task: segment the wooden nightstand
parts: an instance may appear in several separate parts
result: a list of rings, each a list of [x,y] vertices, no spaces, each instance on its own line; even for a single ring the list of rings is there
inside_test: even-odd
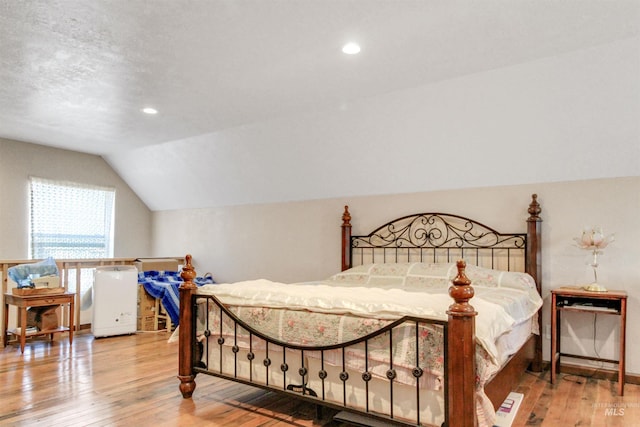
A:
[[[20,346],[21,352],[24,353],[26,338],[27,308],[32,307],[39,307],[53,305],[69,305],[69,323],[68,327],[60,326],[54,329],[45,330],[30,334],[30,336],[43,335],[50,335],[52,340],[55,333],[69,332],[69,345],[71,345],[73,340],[74,320],[74,307],[75,293],[32,295],[15,295],[7,292],[4,296],[4,311],[3,338],[4,346],[7,346],[8,336],[9,333],[19,336]],[[17,306],[21,329],[19,333],[7,331],[9,305]]]
[[[552,299],[551,316],[551,384],[556,382],[556,374],[559,370],[561,356],[613,363],[618,365],[618,392],[621,397],[624,393],[625,371],[625,342],[627,293],[623,291],[589,292],[577,287],[565,287],[551,290]],[[564,353],[561,350],[561,336],[560,331],[562,311],[616,315],[620,316],[620,326],[619,335],[620,339],[619,360],[615,360]]]

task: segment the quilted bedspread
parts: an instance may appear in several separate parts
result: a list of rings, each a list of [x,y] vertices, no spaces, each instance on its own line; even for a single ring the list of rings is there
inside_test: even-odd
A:
[[[457,270],[454,263],[440,264],[407,263],[403,264],[376,264],[360,266],[333,276],[325,281],[290,284],[278,283],[262,279],[242,282],[201,287],[197,293],[214,295],[223,303],[230,306],[278,309],[331,314],[348,314],[356,317],[392,320],[408,315],[446,320],[446,312],[452,301],[448,293],[448,287]],[[472,281],[476,294],[471,303],[478,313],[476,325],[476,338],[496,364],[500,364],[501,359],[495,346],[497,338],[510,331],[513,326],[531,317],[542,306],[542,300],[535,289],[535,284],[529,275],[522,273],[509,273],[467,266],[467,274]],[[276,331],[270,330],[273,338],[284,339],[281,328]],[[268,327],[265,322],[256,329],[264,331]],[[323,345],[331,343],[314,341],[312,345]]]

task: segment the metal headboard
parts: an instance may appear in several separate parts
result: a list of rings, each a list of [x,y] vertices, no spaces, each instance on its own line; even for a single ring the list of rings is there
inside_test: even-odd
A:
[[[512,271],[525,271],[526,263],[525,251],[527,240],[527,233],[500,233],[489,227],[471,219],[455,215],[439,213],[421,213],[402,217],[387,223],[365,236],[350,236],[350,254],[351,266],[377,262],[453,262],[459,259],[464,259],[469,263],[484,267]]]

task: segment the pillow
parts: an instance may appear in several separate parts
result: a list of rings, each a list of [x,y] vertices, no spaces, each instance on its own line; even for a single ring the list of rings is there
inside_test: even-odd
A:
[[[513,289],[524,292],[528,295],[529,300],[538,308],[541,303],[541,298],[537,290],[536,284],[532,276],[526,273],[520,272],[514,272],[495,270],[479,267],[472,265],[467,265],[466,272],[468,277],[474,286],[478,286],[500,288],[506,288]]]
[[[537,288],[534,280],[529,274],[521,272],[513,272],[489,269],[472,265],[467,265],[466,271],[467,277],[471,280],[473,285],[492,287],[511,288],[526,291]]]
[[[369,275],[369,271],[373,264],[369,264],[367,265],[362,265],[351,268],[340,273],[334,275],[327,279],[329,281],[339,282],[347,284],[365,285],[368,281]]]
[[[357,266],[330,277],[327,281],[338,282],[342,285],[365,286],[411,290],[423,290],[427,288],[447,288],[451,285],[451,281],[457,274],[456,263],[415,263],[376,263]],[[529,293],[533,292],[537,294],[535,282],[531,276],[525,273],[495,270],[476,266],[468,263],[465,271],[473,286],[479,286],[516,289]]]
[[[357,266],[330,277],[328,281],[338,283],[342,286],[365,286],[390,289],[421,290],[428,288],[447,288],[450,284],[449,278],[451,269],[455,270],[455,264],[449,263],[445,264],[413,263],[376,263]]]

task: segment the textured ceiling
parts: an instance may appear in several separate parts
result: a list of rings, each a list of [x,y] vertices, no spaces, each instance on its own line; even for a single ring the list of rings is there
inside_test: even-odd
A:
[[[32,1],[0,0],[0,137],[103,155],[113,154],[132,148],[179,140],[314,109],[339,106],[350,101],[520,63],[638,35],[639,1],[591,1],[497,0],[475,1],[277,0],[231,1],[150,0]],[[352,39],[363,45],[361,55],[347,56],[340,52],[342,44]],[[146,105],[159,109],[157,116],[146,116],[139,111]]]

